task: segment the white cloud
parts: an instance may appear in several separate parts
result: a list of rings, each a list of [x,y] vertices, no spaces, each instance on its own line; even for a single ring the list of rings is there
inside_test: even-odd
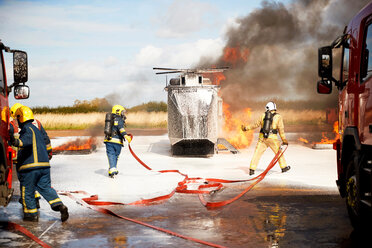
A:
[[[231,29],[238,29],[240,25],[237,21],[238,19],[237,15],[236,17],[234,17],[228,18],[224,25],[223,25],[221,29],[221,33],[222,35],[226,35],[227,32]]]
[[[54,32],[60,30],[76,31],[80,33],[83,32],[118,32],[127,30],[129,28],[119,24],[111,23],[106,24],[101,21],[96,21],[93,19],[85,20],[88,18],[83,18],[92,15],[108,15],[118,10],[107,8],[88,6],[73,6],[72,8],[60,6],[51,6],[40,3],[22,2],[22,9],[17,2],[16,3],[8,2],[8,4],[4,6],[0,14],[0,16],[6,23],[10,23],[14,26],[19,27],[35,28],[37,30],[53,31]],[[13,9],[17,9],[16,13]]]
[[[66,82],[83,81],[98,81],[105,80],[108,74],[111,79],[116,78],[117,74],[113,69],[104,67],[102,64],[96,62],[90,61],[84,61],[80,60],[78,61],[62,61],[54,62],[40,66],[33,66],[29,68],[29,78],[34,80],[41,81],[51,81],[51,80],[60,82],[62,81]]]
[[[193,66],[197,64],[201,57],[209,57],[213,59],[217,58],[221,55],[224,44],[220,38],[215,39],[201,39],[194,42],[171,45],[167,44],[166,46],[162,47],[147,46],[140,51],[136,58],[136,62],[139,66],[158,67],[183,67],[188,68]]]
[[[176,0],[172,4],[168,9],[165,15],[160,17],[160,24],[161,28],[157,32],[157,36],[165,38],[176,38],[183,37],[191,33],[196,32],[207,26],[208,22],[206,17],[210,15],[214,8],[213,6],[208,4],[194,1],[189,1]]]
[[[107,57],[104,61],[104,63],[105,67],[109,67],[114,66],[119,64],[119,60],[115,57],[114,56],[111,56]]]
[[[137,54],[136,59],[136,63],[141,66],[152,66],[158,62],[163,53],[163,49],[162,48],[158,48],[151,45],[148,45],[140,50],[139,54]]]
[[[121,12],[127,3],[121,4],[118,9],[106,5],[102,6],[98,5],[74,5],[70,8],[67,4],[51,4],[47,2],[11,1],[1,7],[0,18],[5,21],[0,23],[0,37],[5,38],[6,44],[12,47],[26,50],[29,55],[29,85],[31,89],[31,98],[26,102],[31,106],[46,106],[71,105],[75,99],[91,99],[119,92],[122,97],[124,106],[134,105],[153,100],[166,100],[166,94],[163,90],[165,77],[155,74],[152,67],[170,67],[189,68],[197,65],[201,57],[206,57],[214,59],[221,55],[224,44],[221,38],[209,38],[219,34],[212,31],[221,28],[215,24],[215,18],[211,16],[215,8],[207,3],[192,1],[180,1],[176,0],[170,5],[167,12],[158,22],[147,23],[152,16],[143,12],[139,18],[132,10],[131,17]],[[187,34],[187,38],[176,41],[157,37],[150,30],[159,27],[157,31],[168,37],[183,37]],[[153,8],[151,14],[161,16],[159,9]],[[196,33],[197,39],[191,35]]]

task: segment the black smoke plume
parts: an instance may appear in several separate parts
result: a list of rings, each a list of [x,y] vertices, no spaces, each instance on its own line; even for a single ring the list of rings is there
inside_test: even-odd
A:
[[[225,72],[226,80],[221,82],[221,92],[223,100],[237,110],[243,107],[249,107],[250,102],[269,99],[319,101],[323,103],[325,108],[336,106],[337,91],[334,87],[334,95],[318,95],[316,91],[317,71],[317,53],[319,47],[331,44],[333,40],[343,33],[344,28],[355,14],[370,1],[366,0],[300,0],[285,4],[275,1],[263,1],[260,8],[254,10],[249,14],[236,20],[237,26],[229,29],[226,34],[226,42],[224,53],[229,49],[234,48],[238,50],[234,60],[222,56],[216,61],[210,61],[207,57],[200,61],[198,67],[222,66],[230,66],[229,70]]]

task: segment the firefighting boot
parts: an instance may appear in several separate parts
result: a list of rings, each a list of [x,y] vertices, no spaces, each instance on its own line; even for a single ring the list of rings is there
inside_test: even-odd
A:
[[[25,213],[23,219],[23,221],[38,222],[38,218],[39,218],[37,214],[36,215],[32,215],[27,213]]]
[[[63,204],[58,204],[60,205],[56,205],[52,207],[52,210],[56,211],[61,213],[61,221],[64,222],[69,218],[68,208]]]
[[[290,170],[290,166],[287,166],[281,169],[283,174],[285,172],[286,172]]]
[[[110,168],[108,173],[111,178],[115,178],[113,177],[118,174],[118,170],[114,167],[113,167],[111,168]]]
[[[255,172],[255,170],[251,169],[250,168],[249,175],[253,175]]]
[[[61,214],[61,221],[64,222],[69,218],[68,208],[64,205],[61,205],[59,210]]]

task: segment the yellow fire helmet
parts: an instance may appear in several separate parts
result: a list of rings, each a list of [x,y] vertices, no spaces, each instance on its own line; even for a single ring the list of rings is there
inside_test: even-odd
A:
[[[34,116],[32,111],[29,107],[25,106],[22,106],[16,110],[15,114],[17,117],[20,123],[23,123],[29,120],[34,120]]]
[[[123,116],[126,111],[124,107],[120,105],[114,105],[112,108],[112,113],[120,116],[121,116],[122,114]]]
[[[21,103],[15,103],[10,109],[10,114],[13,119],[17,119],[16,118],[15,114],[17,110],[18,109],[23,106]]]

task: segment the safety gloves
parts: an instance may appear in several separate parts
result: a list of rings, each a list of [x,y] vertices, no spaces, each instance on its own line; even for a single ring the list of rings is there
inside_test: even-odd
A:
[[[16,138],[15,138],[13,133],[9,133],[10,138],[9,142],[10,140],[10,145],[14,146],[15,147],[19,147],[20,145],[20,140]]]
[[[130,143],[132,139],[129,135],[126,135],[124,136],[128,143]]]
[[[284,145],[288,145],[288,142],[285,138],[282,143]]]

